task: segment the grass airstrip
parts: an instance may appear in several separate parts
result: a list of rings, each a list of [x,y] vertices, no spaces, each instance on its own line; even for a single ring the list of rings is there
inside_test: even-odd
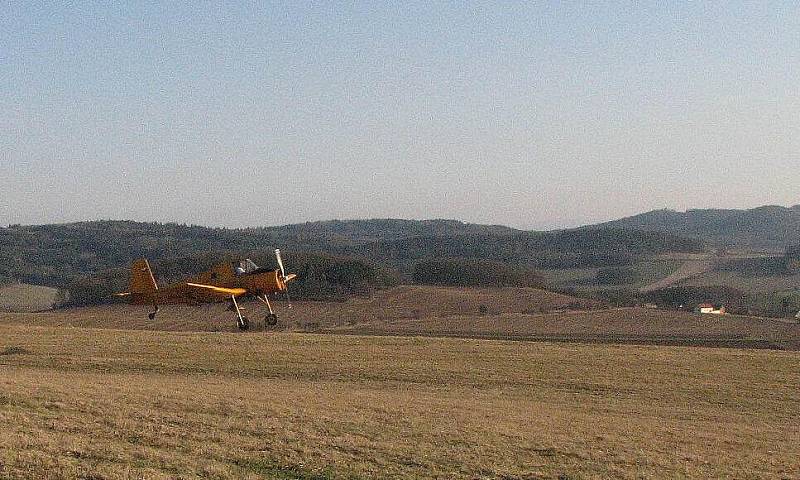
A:
[[[533,342],[470,339],[283,333],[176,332],[1,324],[0,329],[0,478],[279,478],[283,479],[372,478],[673,478],[677,477],[800,478],[800,355],[797,351]]]

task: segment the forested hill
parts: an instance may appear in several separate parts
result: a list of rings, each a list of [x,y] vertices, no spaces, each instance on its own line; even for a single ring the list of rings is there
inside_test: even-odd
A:
[[[167,260],[175,273],[189,273],[198,263],[198,255],[203,256],[203,265],[217,258],[243,256],[269,258],[272,248],[281,247],[288,255],[301,252],[359,259],[404,274],[412,273],[415,262],[433,258],[476,258],[536,268],[615,265],[629,263],[638,255],[676,251],[695,252],[704,249],[701,242],[672,235],[609,229],[594,231],[540,232],[523,232],[504,227],[465,224],[455,221],[364,220],[323,222],[264,228],[232,229],[124,221],[102,221],[40,226],[12,226],[0,229],[0,276],[37,284],[61,287],[72,281],[112,269],[126,268],[134,258],[146,257],[156,264]]]
[[[726,247],[755,248],[782,252],[787,246],[800,244],[800,204],[792,207],[767,206],[746,210],[698,209],[681,212],[670,210],[658,210],[583,228],[590,229],[625,228],[668,233],[702,239],[711,244]]]
[[[372,220],[338,220],[311,222],[273,227],[260,228],[256,230],[276,238],[284,238],[290,241],[300,241],[305,242],[322,240],[327,241],[348,243],[369,241],[392,240],[404,238],[427,236],[434,236],[438,237],[472,235],[504,235],[522,232],[509,227],[497,225],[486,225],[466,223],[455,220],[447,220],[441,219],[429,220],[374,219]]]

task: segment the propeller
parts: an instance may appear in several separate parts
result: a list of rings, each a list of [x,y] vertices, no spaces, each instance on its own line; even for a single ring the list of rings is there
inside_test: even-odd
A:
[[[288,280],[295,277],[294,275],[290,278],[286,275],[284,266],[281,255],[280,249],[275,249],[275,254],[278,265],[280,270],[281,279],[284,284],[286,298],[288,303],[289,303],[288,308],[292,308],[291,301],[288,289]]]
[[[282,280],[286,278],[285,271],[280,251],[280,249],[275,249],[275,254],[281,273]]]

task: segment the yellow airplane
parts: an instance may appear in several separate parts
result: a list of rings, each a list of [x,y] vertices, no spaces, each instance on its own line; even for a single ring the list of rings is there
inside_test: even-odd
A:
[[[160,288],[157,285],[147,260],[143,258],[132,262],[129,291],[114,295],[125,298],[130,304],[141,305],[153,305],[154,309],[148,316],[150,320],[154,319],[159,309],[160,304],[177,304],[184,303],[194,305],[205,303],[230,301],[230,310],[235,311],[239,330],[249,329],[249,320],[242,314],[242,310],[236,299],[245,296],[254,296],[268,307],[269,311],[264,320],[266,325],[277,325],[277,317],[269,301],[268,294],[272,292],[286,292],[288,297],[287,284],[296,278],[295,274],[286,274],[279,249],[275,249],[275,253],[279,268],[275,270],[260,268],[248,258],[235,265],[231,263],[220,264],[183,282]]]

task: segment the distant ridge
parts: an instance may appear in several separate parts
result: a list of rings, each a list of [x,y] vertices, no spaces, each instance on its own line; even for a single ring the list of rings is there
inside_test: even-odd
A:
[[[788,207],[770,205],[746,210],[730,209],[692,209],[682,212],[666,209],[656,210],[617,220],[584,227],[581,229],[619,228],[668,233],[702,239],[712,245],[723,247],[753,248],[774,251],[783,251],[787,246],[800,244],[800,205]]]
[[[387,218],[389,219],[340,220],[317,221],[253,229],[279,235],[308,236],[321,236],[328,239],[340,237],[349,241],[367,241],[390,240],[423,236],[432,236],[430,237],[461,235],[506,235],[522,232],[508,226],[475,224],[448,219],[412,220]]]
[[[670,234],[609,229],[544,232],[529,232],[496,225],[480,225],[451,220],[420,220],[375,219],[365,220],[315,222],[282,226],[239,229],[213,228],[191,225],[106,220],[52,225],[26,226],[16,225],[0,229],[0,278],[13,279],[34,284],[61,287],[84,277],[115,269],[114,277],[126,277],[126,268],[134,258],[147,258],[154,264],[164,260],[170,262],[170,271],[196,274],[190,269],[204,261],[230,256],[264,257],[272,263],[272,248],[281,247],[286,253],[299,252],[330,255],[366,261],[408,274],[413,271],[415,262],[428,259],[459,258],[481,259],[536,268],[566,268],[628,264],[639,256],[672,252],[698,252],[704,249],[703,242]]]

